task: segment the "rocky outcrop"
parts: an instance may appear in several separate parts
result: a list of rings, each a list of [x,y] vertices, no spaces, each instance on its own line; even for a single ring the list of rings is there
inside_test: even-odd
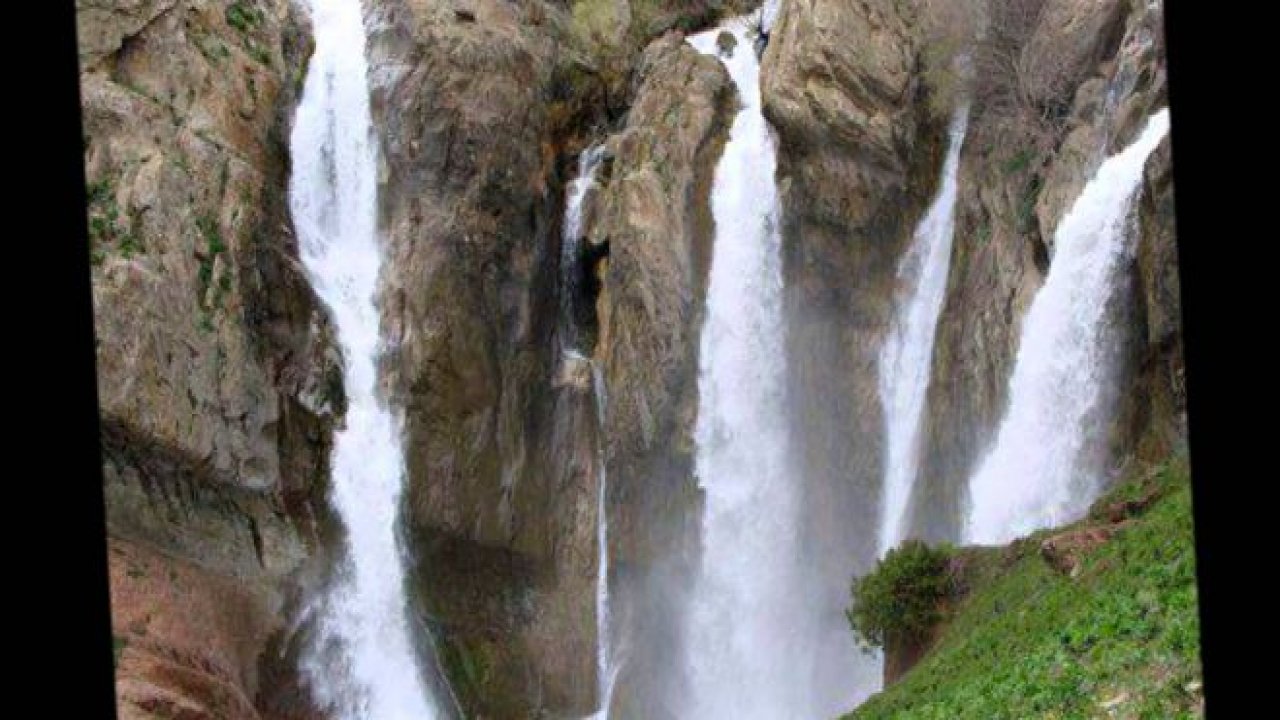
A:
[[[677,621],[682,596],[696,563],[701,500],[693,473],[699,339],[713,233],[709,188],[738,101],[731,80],[720,62],[697,52],[675,31],[649,45],[635,67],[636,95],[623,128],[607,141],[610,160],[601,173],[599,190],[589,201],[590,245],[610,248],[600,271],[603,289],[597,302],[599,331],[594,357],[603,367],[608,407],[605,426],[614,629],[619,645],[627,648],[623,685],[615,694],[614,717],[669,718],[663,699],[680,696],[678,672],[669,661],[679,649]]]
[[[919,34],[907,5],[886,0],[856,3],[819,0],[783,3],[764,55],[762,73],[765,114],[777,131],[783,243],[790,413],[805,486],[805,540],[817,578],[828,587],[826,600],[834,618],[847,600],[847,579],[873,562],[883,461],[883,423],[877,386],[879,349],[889,323],[898,260],[935,186],[941,159],[943,125],[929,116],[916,74]]]
[[[380,205],[389,249],[382,304],[390,348],[385,364],[393,399],[404,408],[409,480],[405,498],[421,609],[464,710],[490,717],[526,717],[544,712],[582,716],[598,704],[595,661],[596,498],[600,476],[594,392],[589,371],[561,347],[570,335],[561,322],[561,213],[572,153],[590,140],[591,126],[632,105],[628,129],[611,142],[615,171],[595,208],[597,250],[583,254],[597,263],[607,297],[599,314],[573,333],[605,369],[610,421],[606,433],[618,526],[643,515],[613,546],[618,555],[657,551],[630,549],[660,535],[660,528],[638,524],[656,519],[666,480],[642,477],[639,463],[658,463],[655,447],[690,408],[672,384],[688,382],[697,280],[693,247],[695,165],[717,120],[717,68],[689,57],[676,38],[645,54],[634,73],[612,78],[606,71],[646,36],[631,24],[604,23],[617,37],[590,32],[595,3],[469,2],[463,14],[453,3],[387,0],[371,7],[374,110],[385,160]],[[690,99],[686,110],[647,86],[658,82]],[[686,127],[677,138],[657,140],[659,122]],[[637,18],[648,5],[621,6]],[[646,386],[655,372],[668,384]]]
[[[77,3],[107,520],[112,556],[112,610],[117,634],[125,647],[117,674],[121,717],[258,717],[257,665],[268,640],[283,627],[283,606],[297,574],[321,543],[329,445],[336,417],[343,411],[340,359],[327,318],[300,267],[286,203],[288,127],[309,48],[306,21],[287,0],[216,3],[183,0],[120,2],[81,0]],[[174,576],[172,592],[160,586]]]
[[[389,1],[371,5],[373,107],[385,164],[379,187],[383,229],[388,243],[381,303],[390,350],[385,365],[394,403],[403,408],[408,473],[406,508],[422,614],[430,618],[444,663],[465,710],[488,717],[526,717],[545,710],[580,715],[590,711],[594,698],[595,473],[588,419],[593,418],[592,398],[573,386],[556,387],[558,240],[562,178],[549,113],[558,59],[556,42],[564,17],[539,3],[470,2],[462,15],[452,2]]]
[[[912,500],[913,532],[934,543],[959,537],[966,482],[991,441],[1003,412],[1023,316],[1046,274],[1056,226],[1104,159],[1133,141],[1152,112],[1167,104],[1159,3],[1118,0],[1046,0],[1039,24],[1033,27],[1022,49],[1026,78],[1050,78],[1038,84],[1046,97],[1045,124],[1030,128],[1001,110],[976,101],[961,163],[956,233],[945,305],[938,324],[920,474]],[[1150,159],[1137,207],[1136,260],[1127,267],[1128,285],[1112,319],[1122,360],[1118,369],[1119,411],[1110,435],[1114,458],[1136,448],[1139,459],[1160,457],[1185,438],[1176,260],[1167,139]]]

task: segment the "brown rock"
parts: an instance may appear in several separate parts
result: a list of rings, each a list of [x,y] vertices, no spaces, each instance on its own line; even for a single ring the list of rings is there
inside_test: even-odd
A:
[[[595,702],[596,416],[590,384],[563,382],[558,322],[559,238],[565,168],[557,155],[576,114],[558,112],[556,103],[576,104],[578,88],[563,82],[573,57],[559,54],[569,20],[561,9],[547,4],[535,26],[517,4],[494,0],[467,3],[476,22],[454,22],[455,3],[429,0],[387,0],[371,8],[373,108],[385,162],[380,183],[380,208],[388,250],[381,302],[389,353],[384,363],[391,398],[404,409],[408,480],[404,499],[414,558],[415,601],[434,632],[443,666],[467,714],[496,718],[586,714]]]
[[[1062,574],[1075,578],[1084,557],[1095,549],[1108,541],[1122,525],[1105,525],[1077,529],[1051,536],[1042,542],[1040,548],[1041,555],[1048,564]]]
[[[678,669],[669,661],[680,644],[677,618],[695,559],[701,504],[693,472],[697,385],[697,355],[713,232],[709,195],[714,173],[736,106],[736,92],[720,61],[698,54],[676,34],[668,34],[648,46],[636,66],[638,88],[624,128],[607,142],[613,159],[601,173],[601,188],[591,203],[591,242],[609,241],[602,293],[598,299],[599,337],[594,356],[603,364],[608,400],[605,432],[609,493],[610,541],[614,582],[614,632],[638,639],[630,644],[624,684],[616,690],[614,712],[657,718],[669,716],[659,704],[663,698],[680,697]]]
[[[229,23],[226,4],[176,0],[81,1],[77,3],[86,156],[107,524],[111,546],[138,557],[148,581],[112,570],[114,630],[127,636],[119,685],[122,717],[255,717],[256,667],[268,642],[284,630],[283,604],[326,529],[324,500],[332,427],[343,410],[340,361],[325,312],[316,301],[298,262],[287,210],[287,131],[309,42],[305,22],[286,0],[245,0],[253,20],[238,30]]]
[[[789,405],[804,483],[805,544],[811,548],[812,570],[826,586],[825,595],[813,601],[830,605],[830,614],[835,617],[847,599],[847,578],[875,562],[874,534],[864,531],[878,522],[883,426],[878,389],[878,352],[889,323],[898,260],[936,184],[941,161],[942,129],[931,119],[915,74],[919,35],[909,8],[889,0],[853,3],[819,0],[808,3],[784,2],[764,54],[762,70],[764,113],[777,131],[785,293],[786,351],[790,374]]]

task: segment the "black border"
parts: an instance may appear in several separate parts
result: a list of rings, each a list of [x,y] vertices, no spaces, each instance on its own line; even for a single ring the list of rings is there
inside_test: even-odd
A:
[[[115,719],[116,714],[90,274],[85,207],[84,155],[80,111],[78,57],[74,0],[41,0],[12,8],[5,45],[10,54],[7,78],[17,83],[6,88],[6,116],[21,126],[4,128],[8,146],[19,151],[6,159],[6,185],[18,191],[5,202],[8,220],[26,221],[24,229],[5,232],[6,245],[23,256],[5,261],[11,293],[8,314],[23,327],[9,338],[5,355],[21,364],[6,378],[24,397],[20,403],[7,403],[6,424],[19,430],[5,433],[9,468],[6,489],[7,521],[24,525],[5,557],[26,567],[6,579],[6,599],[17,599],[28,607],[10,616],[10,626],[25,634],[23,651],[9,657],[31,683],[10,686],[18,706],[43,706],[55,715]],[[16,489],[21,495],[16,502],[9,493]]]

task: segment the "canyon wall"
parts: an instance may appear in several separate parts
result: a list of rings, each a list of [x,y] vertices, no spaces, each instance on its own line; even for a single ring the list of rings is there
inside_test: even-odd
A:
[[[762,69],[764,111],[777,133],[782,224],[786,335],[778,350],[787,354],[790,378],[788,391],[794,449],[802,475],[805,525],[800,529],[809,571],[815,575],[829,616],[839,620],[848,601],[848,580],[874,563],[884,460],[884,434],[877,379],[880,348],[893,315],[892,300],[898,262],[935,188],[942,159],[946,119],[931,117],[916,69],[921,37],[909,5],[887,1],[852,3],[817,0],[813,2],[784,2],[765,51]]]
[[[307,22],[287,0],[222,3],[173,0],[77,3],[94,305],[113,619],[118,659],[117,690],[121,717],[172,717],[176,712],[227,718],[284,717],[295,707],[286,689],[292,676],[264,651],[279,640],[298,579],[314,570],[326,525],[324,493],[332,432],[344,409],[339,356],[325,312],[318,304],[300,267],[287,209],[288,129],[309,49]]]
[[[616,717],[670,718],[666,700],[680,695],[681,672],[670,659],[680,655],[679,616],[698,557],[701,499],[694,472],[694,427],[697,411],[698,350],[713,232],[709,189],[738,99],[722,64],[693,50],[677,32],[651,43],[637,63],[638,90],[622,130],[607,140],[611,158],[589,207],[593,221],[588,241],[598,247],[606,243],[610,253],[600,272],[604,284],[597,303],[600,329],[595,358],[602,363],[608,395],[605,434],[613,598],[613,640],[624,665],[613,708]]]
[[[615,654],[624,669],[614,700],[615,717],[671,718],[664,700],[684,694],[676,619],[699,555],[700,492],[693,474],[699,340],[713,229],[708,194],[737,98],[722,64],[689,48],[683,35],[758,3],[660,0],[376,0],[366,4],[386,267],[380,299],[387,350],[382,362],[386,393],[403,418],[408,472],[403,515],[416,627],[434,637],[438,661],[467,715],[502,718],[582,716],[596,709],[597,489],[606,477]],[[344,414],[340,350],[298,261],[287,205],[288,131],[310,52],[307,18],[291,0],[77,0],[113,607],[122,717],[315,718],[293,670],[307,627],[287,628],[301,598],[324,582],[339,542],[325,497],[332,434]],[[762,97],[778,143],[787,334],[777,341],[791,371],[787,405],[803,484],[803,541],[825,610],[840,619],[851,578],[874,562],[884,458],[877,362],[892,315],[898,261],[937,184],[947,121],[922,71],[928,40],[917,4],[891,1],[785,0],[763,51]],[[1000,420],[1022,315],[1046,273],[1055,225],[1104,156],[1126,145],[1166,97],[1159,6],[1136,0],[1049,0],[1018,48],[1029,74],[1050,79],[1027,87],[1048,128],[1019,129],[995,103],[976,96],[960,169],[956,238],[935,349],[919,480],[911,502],[912,532],[933,541],[956,539],[966,480]],[[1186,436],[1168,140],[1151,158],[1136,209],[1128,301],[1114,309],[1123,340],[1114,452],[1157,458]],[[564,193],[578,152],[603,140],[606,159],[584,205],[585,251],[562,267]],[[571,337],[584,358],[563,352]],[[570,273],[593,281],[568,287]]]
[[[370,6],[373,105],[384,161],[380,201],[389,254],[382,305],[389,350],[384,363],[393,403],[404,409],[408,474],[406,507],[418,611],[438,642],[442,663],[465,710],[491,717],[524,717],[541,712],[583,715],[597,706],[595,597],[598,469],[594,391],[585,361],[562,351],[569,337],[587,341],[580,350],[603,369],[609,413],[604,437],[618,573],[646,576],[687,545],[688,535],[667,532],[693,522],[689,455],[700,278],[705,271],[706,201],[713,133],[722,125],[725,80],[718,69],[681,45],[677,30],[640,52],[660,30],[705,22],[716,10],[698,2],[680,12],[661,3],[447,2],[388,0]],[[564,191],[576,152],[614,128],[607,168],[587,209],[598,268],[561,268]],[[601,297],[577,297],[573,330],[559,325],[565,272],[596,273]]]

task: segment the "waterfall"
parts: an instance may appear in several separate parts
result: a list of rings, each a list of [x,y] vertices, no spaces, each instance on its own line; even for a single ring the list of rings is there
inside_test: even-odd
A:
[[[936,197],[915,231],[912,245],[902,260],[897,273],[899,285],[907,291],[880,356],[879,389],[886,425],[887,456],[879,547],[881,555],[903,540],[906,510],[917,475],[921,422],[929,383],[936,328],[946,289],[955,224],[954,218],[960,153],[967,127],[968,107],[957,110],[950,127],[949,144]]]
[[[334,435],[331,502],[345,528],[347,543],[332,587],[313,601],[318,641],[301,663],[316,700],[346,720],[427,720],[439,713],[424,683],[409,627],[403,562],[395,530],[405,468],[399,423],[378,397],[376,361],[380,343],[380,315],[374,303],[381,264],[376,223],[376,149],[371,124],[363,23],[359,0],[311,0],[315,45],[291,139],[292,167],[289,198],[304,265],[316,290],[331,312],[342,347],[348,407],[344,426]]]
[[[565,335],[563,354],[574,363],[589,363],[591,368],[591,389],[594,396],[596,413],[597,531],[596,625],[597,635],[596,663],[598,694],[601,706],[590,718],[607,720],[617,670],[612,662],[610,643],[608,569],[607,477],[604,455],[604,428],[607,403],[605,385],[601,365],[593,359],[588,359],[576,345],[576,324],[573,314],[573,302],[580,289],[582,267],[578,256],[585,233],[583,207],[587,193],[593,186],[605,153],[604,143],[597,143],[584,150],[579,158],[576,178],[568,186],[561,254],[561,308],[562,312],[561,327]]]
[[[1015,366],[1009,385],[1009,403],[994,444],[970,481],[966,541],[974,543],[1003,543],[1034,530],[1068,522],[1083,513],[1102,488],[1101,467],[1097,451],[1110,417],[1107,396],[1113,350],[1106,314],[1120,280],[1123,263],[1133,256],[1127,233],[1133,196],[1141,183],[1144,163],[1169,130],[1168,110],[1155,112],[1139,138],[1130,146],[1104,162],[1058,226],[1049,273],[1025,317]]]
[[[608,579],[609,573],[607,495],[607,476],[604,455],[604,421],[607,404],[606,390],[601,366],[593,361],[592,370],[593,389],[596,400],[598,430],[597,435],[598,452],[597,547],[598,552],[596,598],[597,642],[597,678],[600,708],[592,717],[598,720],[608,720],[613,692],[619,669],[613,661],[611,647],[610,608]]]
[[[577,325],[574,315],[574,303],[581,290],[581,264],[578,257],[586,231],[583,220],[583,207],[588,191],[594,186],[596,176],[605,154],[605,145],[597,142],[584,150],[579,157],[577,175],[567,189],[560,262],[562,283],[560,304],[561,314],[560,326],[564,335],[562,346],[567,350],[578,350]]]
[[[781,0],[764,0],[763,4],[760,11],[760,26],[766,33],[771,32],[780,12]]]
[[[699,567],[685,618],[685,669],[689,690],[680,717],[753,719],[804,718],[828,715],[814,688],[820,611],[805,583],[805,559],[797,544],[799,478],[791,458],[784,400],[786,365],[783,347],[782,278],[775,140],[761,110],[758,56],[752,51],[751,18],[741,17],[687,39],[701,53],[720,57],[736,85],[742,103],[715,173],[711,202],[716,229],[700,348],[695,470],[705,497]],[[730,33],[737,41],[733,49],[720,50],[721,32]],[[847,695],[848,673],[839,691]]]

